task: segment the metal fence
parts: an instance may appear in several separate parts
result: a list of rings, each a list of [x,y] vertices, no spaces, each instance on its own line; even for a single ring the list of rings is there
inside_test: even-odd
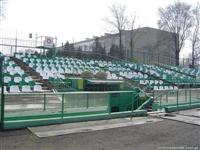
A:
[[[70,113],[76,113],[91,112],[89,113],[100,111],[107,112],[108,110],[108,99],[109,95],[108,93],[104,93],[90,92],[89,93],[83,92],[70,92],[66,93],[34,93],[12,94],[5,94],[4,99],[4,114],[5,118],[10,117],[28,116],[35,115],[56,114],[60,114],[61,118],[62,117],[66,114],[70,115]]]
[[[83,92],[45,93],[9,93],[1,94],[1,99],[0,103],[1,107],[0,112],[1,117],[0,124],[4,129],[8,129],[40,125],[45,125],[59,123],[80,121],[87,120],[107,119],[111,118],[126,117],[137,115],[139,116],[146,115],[146,110],[137,110],[136,111],[137,107],[131,107],[135,110],[131,110],[127,105],[134,105],[135,103],[132,98],[134,93],[131,91],[108,91],[106,92]],[[119,107],[118,111],[116,111],[115,107]]]
[[[182,105],[191,105],[199,103],[200,105],[200,89],[178,89],[180,90],[176,90],[158,91],[154,92],[153,97],[154,97],[154,101],[160,109],[170,106],[174,106],[178,107]]]

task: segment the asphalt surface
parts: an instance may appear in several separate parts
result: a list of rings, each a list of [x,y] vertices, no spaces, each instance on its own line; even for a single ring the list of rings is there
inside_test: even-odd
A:
[[[58,136],[51,137],[45,138],[39,138],[26,129],[5,131],[0,131],[0,150],[35,150],[150,150],[163,149],[176,150],[174,149],[200,150],[200,126],[199,126],[175,121],[165,120],[164,121],[147,124],[119,128],[96,131]]]

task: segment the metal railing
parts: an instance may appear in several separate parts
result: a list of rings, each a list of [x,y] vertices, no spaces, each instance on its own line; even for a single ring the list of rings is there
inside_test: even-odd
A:
[[[182,105],[191,105],[196,103],[200,103],[200,89],[198,88],[196,89],[184,89],[172,90],[158,91],[154,91],[153,95],[154,103],[156,103],[159,109],[166,108],[164,107],[170,106],[174,106],[178,107]]]
[[[28,116],[39,115],[45,115],[50,114],[48,115],[56,114],[61,117],[62,117],[66,114],[80,113],[91,112],[89,113],[100,111],[109,112],[109,93],[105,92],[67,92],[63,93],[26,93],[14,94],[10,93],[4,95],[4,114],[5,118],[10,117]]]

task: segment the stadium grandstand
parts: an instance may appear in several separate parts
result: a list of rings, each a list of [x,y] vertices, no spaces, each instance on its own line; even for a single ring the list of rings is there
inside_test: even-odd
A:
[[[191,68],[180,66],[172,66],[164,64],[148,64],[132,62],[113,58],[101,58],[77,57],[58,55],[54,55],[48,56],[47,53],[56,49],[54,42],[56,39],[48,37],[41,37],[44,42],[40,42],[41,45],[35,45],[34,50],[30,51],[25,50],[12,52],[10,56],[0,53],[1,83],[1,90],[0,113],[1,127],[5,129],[20,128],[30,126],[34,126],[61,123],[116,118],[125,117],[144,116],[150,111],[167,111],[167,112],[200,107],[200,68]]]

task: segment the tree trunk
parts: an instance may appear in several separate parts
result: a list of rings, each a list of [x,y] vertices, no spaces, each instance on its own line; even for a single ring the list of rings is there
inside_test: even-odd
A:
[[[177,67],[179,64],[179,55],[180,51],[179,42],[179,36],[177,33],[175,36],[175,53],[176,57],[175,55],[176,63]]]
[[[194,45],[192,45],[192,67],[194,67],[195,59],[194,53],[195,49],[194,50]]]
[[[132,36],[133,32],[132,34],[133,31],[131,31],[130,46],[131,56],[131,60],[133,57],[133,34]]]
[[[119,31],[119,58],[123,58],[122,49],[122,33],[120,29]]]
[[[175,56],[176,62],[177,67],[179,64],[179,51],[176,51],[176,58]]]

